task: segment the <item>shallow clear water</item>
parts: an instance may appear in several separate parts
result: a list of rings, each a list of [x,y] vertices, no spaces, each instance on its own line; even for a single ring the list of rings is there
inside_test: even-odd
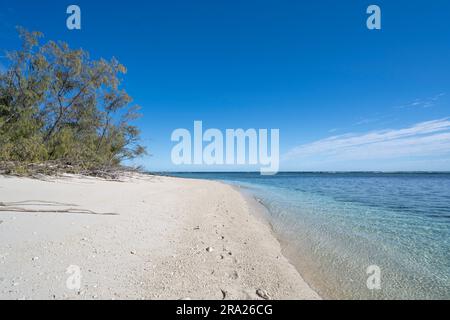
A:
[[[260,199],[269,210],[269,219],[275,231],[282,240],[287,255],[299,270],[307,282],[323,296],[327,298],[370,299],[450,299],[450,174],[400,173],[393,174],[383,173],[281,173],[275,176],[262,176],[257,173],[183,173],[176,176],[219,180],[239,185]],[[381,290],[371,290],[367,288],[367,268],[371,265],[378,265],[381,271]]]

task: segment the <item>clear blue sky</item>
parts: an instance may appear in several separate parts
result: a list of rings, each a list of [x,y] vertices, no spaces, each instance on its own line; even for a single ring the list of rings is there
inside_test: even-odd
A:
[[[415,1],[262,1],[195,1],[42,1],[0,0],[0,41],[2,50],[16,49],[19,44],[14,27],[19,24],[30,30],[41,30],[48,39],[65,40],[74,48],[81,47],[90,52],[92,57],[118,58],[128,69],[123,86],[143,109],[144,117],[138,121],[144,142],[153,156],[138,161],[151,170],[179,170],[170,162],[171,134],[175,128],[192,128],[194,120],[202,120],[206,128],[280,128],[282,170],[450,170],[450,121],[446,119],[450,114],[450,4],[449,0]],[[78,4],[82,11],[82,31],[70,31],[65,27],[66,9],[69,4]],[[380,5],[382,12],[382,31],[369,31],[366,27],[366,7],[371,4]],[[7,63],[2,57],[0,68]]]

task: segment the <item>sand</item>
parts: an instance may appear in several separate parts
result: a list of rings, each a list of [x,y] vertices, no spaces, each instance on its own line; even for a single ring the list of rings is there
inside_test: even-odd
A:
[[[282,254],[280,245],[268,225],[254,214],[250,201],[230,186],[218,182],[155,176],[135,175],[118,182],[85,177],[67,176],[42,180],[0,176],[0,299],[319,299],[318,295],[308,286],[294,267]]]

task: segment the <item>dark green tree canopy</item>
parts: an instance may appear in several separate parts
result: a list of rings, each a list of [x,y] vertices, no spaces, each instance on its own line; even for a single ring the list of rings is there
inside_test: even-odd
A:
[[[50,41],[44,44],[39,43],[43,35],[38,32],[29,32],[19,27],[22,49],[6,54],[10,61],[9,69],[0,74],[0,161],[31,162],[59,161],[84,167],[115,166],[120,165],[123,160],[134,158],[146,153],[145,148],[139,144],[139,129],[130,123],[139,117],[139,107],[131,104],[132,99],[121,87],[120,75],[126,73],[126,68],[114,58],[109,61],[102,59],[93,61],[86,52],[80,49],[71,49],[66,43]]]

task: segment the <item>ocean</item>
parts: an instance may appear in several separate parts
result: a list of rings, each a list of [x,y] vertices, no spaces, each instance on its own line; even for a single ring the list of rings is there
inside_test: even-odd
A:
[[[285,254],[296,267],[302,276],[322,297],[332,299],[450,299],[450,174],[446,173],[280,173],[274,176],[262,176],[258,173],[173,173],[174,176],[217,180],[240,186],[241,190],[255,197],[268,209],[266,215],[282,245]],[[375,275],[378,286],[373,286]]]

